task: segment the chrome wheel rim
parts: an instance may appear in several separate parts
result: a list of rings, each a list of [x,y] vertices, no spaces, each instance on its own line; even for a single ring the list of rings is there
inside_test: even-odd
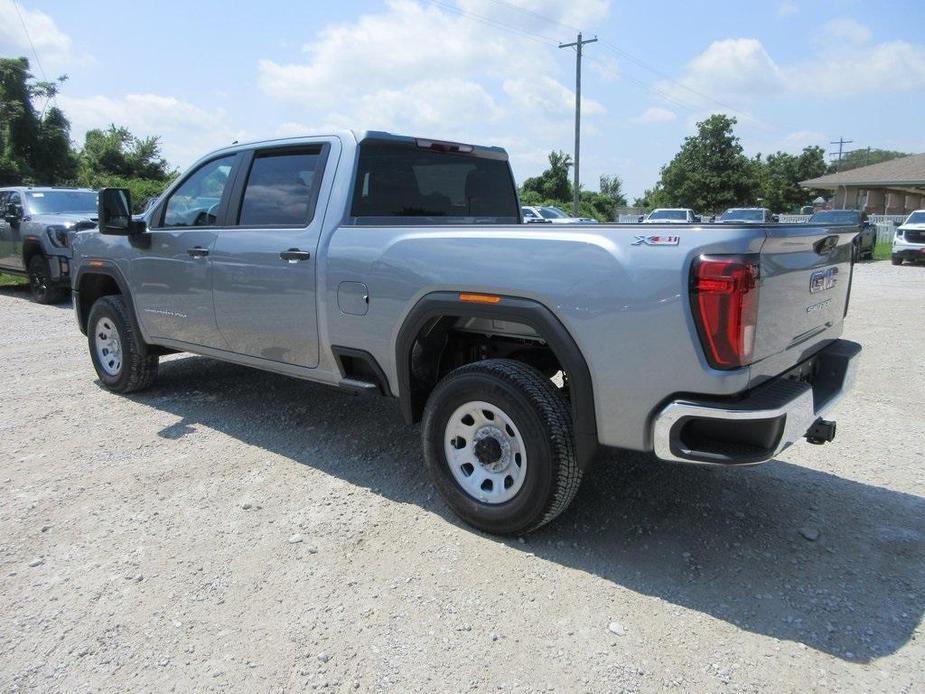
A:
[[[457,408],[450,417],[445,428],[444,447],[446,461],[455,480],[468,495],[485,504],[500,504],[512,500],[522,487],[526,475],[527,459],[524,441],[512,419],[496,405],[481,401],[471,401]]]
[[[118,376],[122,365],[122,347],[119,333],[112,320],[107,317],[102,317],[97,321],[94,334],[95,346],[98,362],[105,373],[110,376]]]

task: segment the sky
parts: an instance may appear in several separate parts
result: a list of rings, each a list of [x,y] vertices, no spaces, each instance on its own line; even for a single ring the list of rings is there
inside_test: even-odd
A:
[[[836,151],[835,139],[854,140],[845,150],[870,147],[925,153],[925,1],[796,0],[691,2],[595,0],[382,0],[224,1],[0,0],[0,54],[29,56],[36,77],[69,75],[56,101],[72,122],[72,137],[79,146],[87,129],[117,124],[140,136],[159,135],[167,161],[182,169],[210,150],[236,141],[328,132],[334,129],[383,130],[432,138],[506,147],[518,182],[543,170],[550,150],[573,151],[575,52],[557,43],[574,41],[578,31],[600,40],[585,47],[582,80],[581,180],[584,188],[595,190],[601,174],[620,176],[631,199],[651,186],[699,121],[716,111],[733,116],[746,153],[798,152],[809,144]]]

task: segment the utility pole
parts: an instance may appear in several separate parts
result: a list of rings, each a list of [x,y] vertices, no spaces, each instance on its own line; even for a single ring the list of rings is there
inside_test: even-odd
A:
[[[842,158],[844,145],[853,143],[853,140],[844,140],[843,137],[840,137],[839,141],[830,142],[830,144],[839,144],[838,154],[837,152],[836,172],[840,169],[840,163]],[[833,152],[829,154],[836,154]]]
[[[596,36],[592,39],[582,40],[582,35],[579,31],[576,42],[559,44],[559,48],[565,48],[576,47],[576,79],[575,102],[575,138],[574,161],[574,188],[573,215],[578,218],[579,214],[580,193],[579,191],[580,131],[581,74],[582,46],[598,40]]]

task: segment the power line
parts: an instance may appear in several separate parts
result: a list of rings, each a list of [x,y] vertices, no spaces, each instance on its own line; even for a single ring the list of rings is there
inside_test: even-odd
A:
[[[583,46],[598,41],[597,36],[592,39],[583,40],[581,32],[578,32],[576,42],[558,44],[560,49],[574,47],[576,51],[576,78],[575,101],[575,138],[574,161],[574,189],[573,212],[575,218],[579,216],[580,191],[579,186],[580,146],[580,117],[581,95],[581,63]]]
[[[771,125],[750,114],[677,80],[638,57],[604,39],[600,39],[603,46],[637,66],[654,74],[674,85],[703,99],[761,125]],[[526,8],[520,7],[504,0],[488,0],[495,4],[505,6],[512,10],[531,15],[537,19],[571,29],[577,32],[579,28]],[[693,111],[698,109],[674,98],[673,102]],[[672,102],[664,93],[654,87],[650,87],[657,95]]]
[[[36,49],[29,32],[18,3],[17,0],[12,0],[12,4],[16,10],[28,42],[32,50],[37,65],[42,76],[43,80],[47,82],[47,78]]]
[[[539,42],[547,46],[553,46],[557,43],[554,38],[509,25],[504,23],[463,9],[437,0],[426,0],[432,5],[437,6],[463,17],[509,32],[520,34],[525,38]]]

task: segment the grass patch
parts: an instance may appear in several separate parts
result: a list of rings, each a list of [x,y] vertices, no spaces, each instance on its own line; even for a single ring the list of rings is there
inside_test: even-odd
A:
[[[28,282],[27,278],[23,277],[4,274],[0,272],[0,286],[11,286],[27,284]]]
[[[874,252],[874,260],[887,260],[891,258],[892,241],[888,242],[878,242],[875,247]]]

